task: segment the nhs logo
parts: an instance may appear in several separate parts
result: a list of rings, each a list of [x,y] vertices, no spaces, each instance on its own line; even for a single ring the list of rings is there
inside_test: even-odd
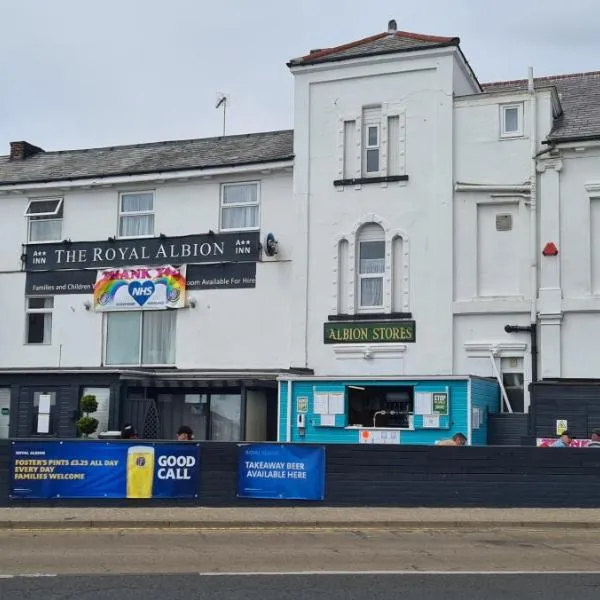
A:
[[[143,306],[147,301],[155,292],[155,286],[153,282],[149,281],[142,282],[134,281],[129,284],[128,289],[129,293],[133,299],[137,302],[139,306]]]

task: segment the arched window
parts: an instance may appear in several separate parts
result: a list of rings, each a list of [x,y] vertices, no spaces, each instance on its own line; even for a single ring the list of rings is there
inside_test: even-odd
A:
[[[383,310],[384,304],[385,258],[386,254],[385,233],[380,225],[373,223],[367,223],[360,228],[357,235],[357,288],[358,310],[365,312]]]

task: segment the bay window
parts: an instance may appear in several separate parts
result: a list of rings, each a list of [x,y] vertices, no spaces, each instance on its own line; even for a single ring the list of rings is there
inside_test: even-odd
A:
[[[131,365],[135,366],[146,365],[173,365],[175,361],[175,330],[176,312],[172,310],[163,310],[159,311],[149,311],[115,312],[106,313],[105,365]]]

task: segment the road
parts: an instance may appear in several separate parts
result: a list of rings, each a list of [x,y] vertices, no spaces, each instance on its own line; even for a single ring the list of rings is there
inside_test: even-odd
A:
[[[548,600],[562,600],[567,597],[581,600],[596,599],[600,590],[600,577],[589,575],[444,575],[357,575],[351,576],[329,575],[293,575],[241,577],[237,576],[207,577],[188,575],[139,576],[115,576],[69,577],[45,579],[20,579],[6,580],[0,587],[2,600],[44,599],[49,600],[188,600],[363,600],[424,600],[467,600],[517,600],[533,598]]]
[[[569,597],[588,598],[600,594],[600,538],[597,531],[454,530],[342,531],[316,529],[291,531],[266,530],[248,531],[142,530],[0,531],[0,596],[1,600],[57,599],[97,600],[150,600],[187,598],[285,600],[319,598],[337,600],[392,598],[484,598],[488,600],[531,597],[535,592],[547,600]],[[521,575],[525,572],[548,572],[543,575]],[[572,572],[589,572],[584,577]]]

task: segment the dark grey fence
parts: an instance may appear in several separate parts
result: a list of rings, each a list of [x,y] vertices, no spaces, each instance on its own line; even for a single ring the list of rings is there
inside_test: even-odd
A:
[[[530,427],[528,413],[499,413],[488,415],[488,445],[516,446],[525,445],[535,445],[535,439],[530,444],[528,438]]]
[[[531,408],[531,435],[535,437],[554,437],[556,433],[556,420],[566,420],[568,424],[568,429],[580,438],[589,438],[593,429],[600,428],[600,380],[572,380],[562,379],[537,382],[531,386],[532,403]]]
[[[201,469],[199,499],[188,503],[217,507],[287,505],[431,507],[600,507],[600,449],[563,449],[524,447],[457,447],[352,445],[326,445],[326,493],[324,502],[301,502],[237,499],[237,466],[238,446],[234,443],[201,443]],[[19,505],[122,506],[153,506],[186,505],[185,501],[144,500],[140,501],[74,501],[20,501]],[[8,505],[8,443],[0,442],[0,504]]]
[[[9,452],[10,446],[8,440],[0,440],[0,506],[6,505],[9,493]]]

